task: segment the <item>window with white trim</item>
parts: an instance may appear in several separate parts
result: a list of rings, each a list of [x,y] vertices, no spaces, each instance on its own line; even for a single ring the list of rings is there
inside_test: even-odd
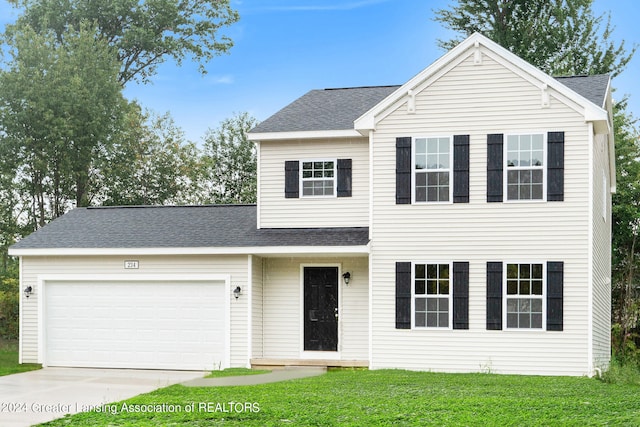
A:
[[[413,158],[414,172],[414,202],[450,202],[452,189],[451,178],[452,152],[452,145],[450,137],[431,137],[427,138],[415,138]]]
[[[544,264],[540,263],[506,263],[506,287],[505,291],[506,319],[506,325],[507,329],[542,329],[544,316],[544,291],[545,287],[544,278]]]
[[[336,185],[336,160],[310,160],[310,161],[300,161],[302,197],[319,196],[334,196],[336,193],[335,189]]]
[[[447,263],[422,264],[416,263],[414,266],[414,284],[413,289],[414,311],[414,327],[419,328],[451,328],[452,303],[451,305],[452,285],[451,280],[452,276],[451,271],[451,265]]]
[[[544,160],[545,150],[545,134],[534,134],[507,135],[506,152],[505,159],[507,172],[506,177],[507,200],[543,200],[544,196],[544,186],[545,164]]]

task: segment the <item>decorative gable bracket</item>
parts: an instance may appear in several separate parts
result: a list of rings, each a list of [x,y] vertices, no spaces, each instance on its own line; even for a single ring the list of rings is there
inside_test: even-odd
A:
[[[548,86],[546,83],[541,86],[541,107],[544,108],[549,108],[550,106],[550,99],[548,91]]]
[[[482,63],[482,55],[479,41],[475,41],[474,46],[474,65],[481,65]]]
[[[415,95],[414,91],[410,89],[407,93],[408,98],[407,107],[407,113],[411,114],[415,114],[416,110],[415,103]]]

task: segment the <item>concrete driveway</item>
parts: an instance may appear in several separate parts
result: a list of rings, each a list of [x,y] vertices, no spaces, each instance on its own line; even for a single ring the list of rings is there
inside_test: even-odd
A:
[[[203,377],[205,372],[181,371],[138,370],[67,368],[51,368],[0,377],[0,426],[6,427],[29,426],[62,417],[66,414],[81,412],[100,406],[125,399],[163,387]]]

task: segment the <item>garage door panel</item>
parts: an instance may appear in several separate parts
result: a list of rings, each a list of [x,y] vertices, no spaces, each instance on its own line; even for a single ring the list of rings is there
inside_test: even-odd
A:
[[[67,366],[170,369],[213,369],[225,360],[225,287],[223,282],[170,282],[97,282],[93,283],[75,282],[47,282],[45,296],[45,345],[46,363],[51,366]]]

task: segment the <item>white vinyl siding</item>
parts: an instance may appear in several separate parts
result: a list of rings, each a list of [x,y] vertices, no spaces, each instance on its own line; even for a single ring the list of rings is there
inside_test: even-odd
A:
[[[340,294],[339,307],[340,312],[339,329],[339,352],[342,360],[368,360],[368,258],[264,258],[263,307],[263,358],[296,359],[300,357],[302,347],[301,338],[302,319],[300,311],[301,293],[300,265],[329,266],[341,265],[341,272],[351,272],[351,282],[347,287],[340,276],[339,280]]]
[[[259,211],[261,228],[350,227],[367,227],[369,218],[369,163],[368,140],[364,138],[352,138],[350,139],[294,141],[269,141],[260,143],[260,172]],[[285,198],[284,191],[285,182],[284,162],[294,160],[312,160],[315,159],[352,159],[352,197],[303,196],[302,166],[299,171],[300,179],[299,198]]]
[[[137,256],[133,257],[119,256],[55,257],[34,257],[24,256],[22,260],[22,287],[32,286],[34,291],[28,300],[23,300],[22,311],[23,332],[22,341],[22,363],[38,363],[38,306],[39,292],[37,283],[39,275],[122,275],[124,281],[130,276],[155,274],[166,275],[179,275],[187,282],[190,275],[230,275],[230,289],[239,286],[244,289],[248,286],[247,269],[247,256]],[[247,348],[247,309],[248,299],[241,296],[237,301],[230,293],[227,297],[230,301],[230,366],[245,367],[248,359]],[[139,259],[139,268],[135,270],[124,270],[124,260]]]
[[[605,135],[596,135],[594,139],[593,152],[593,187],[592,191],[593,197],[592,215],[593,227],[592,233],[593,237],[592,310],[592,350],[594,367],[605,369],[608,365],[611,353],[611,334],[610,330],[611,296],[611,211],[610,207],[611,201],[610,189],[602,187],[608,180],[598,179],[598,172],[604,170],[608,175],[609,169],[607,138]],[[606,210],[606,216],[602,217],[603,205]]]
[[[399,103],[377,125],[373,137],[373,158],[372,243],[373,335],[371,367],[376,368],[406,368],[438,371],[520,373],[568,375],[588,374],[587,346],[589,309],[588,305],[589,183],[589,132],[583,115],[563,103],[551,88],[549,108],[541,107],[541,89],[483,53],[482,65],[474,65],[472,51],[467,56],[450,70],[415,91],[416,113],[407,115],[406,103]],[[523,259],[564,261],[564,332],[501,331],[486,331],[486,262],[512,259]],[[487,203],[487,135],[497,133],[520,133],[528,129],[565,132],[564,202],[538,203]],[[395,330],[395,262],[408,259],[468,260],[470,264],[469,279],[469,330]],[[395,205],[395,142],[397,137],[428,135],[470,134],[470,203],[464,204]]]
[[[252,267],[252,281],[251,285],[252,295],[252,323],[251,327],[252,331],[252,349],[251,358],[261,358],[263,355],[263,327],[262,323],[263,301],[263,258],[255,255],[251,257]]]

